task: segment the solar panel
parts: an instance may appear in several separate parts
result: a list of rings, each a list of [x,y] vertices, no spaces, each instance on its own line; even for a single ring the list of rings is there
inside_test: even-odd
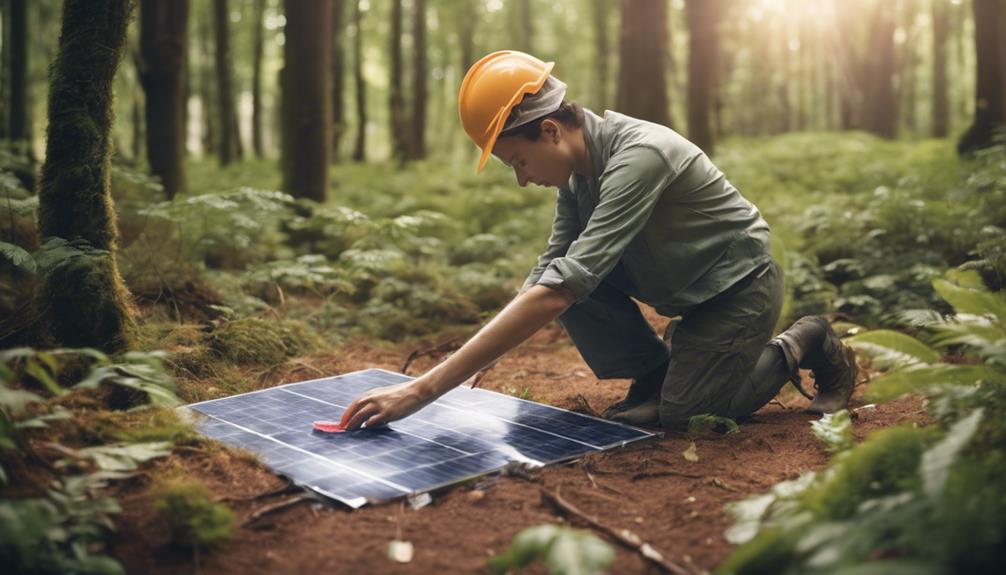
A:
[[[203,415],[196,420],[196,430],[209,437],[259,455],[270,469],[291,479],[295,483],[356,508],[370,501],[380,501],[428,491],[501,469],[515,462],[537,466],[566,460],[655,436],[637,428],[482,389],[456,388],[414,415],[378,428],[332,433],[313,431],[312,422],[319,420],[338,420],[347,406],[367,390],[414,379],[408,376],[379,369],[369,369],[339,376],[295,383],[189,405],[190,409]]]

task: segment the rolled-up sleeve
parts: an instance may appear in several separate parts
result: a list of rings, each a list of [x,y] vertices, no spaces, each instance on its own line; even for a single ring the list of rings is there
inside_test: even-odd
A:
[[[559,188],[557,193],[556,208],[552,228],[547,247],[539,257],[535,266],[530,272],[523,285],[521,291],[537,283],[550,263],[555,259],[565,255],[570,246],[579,234],[581,228],[574,195],[566,186]]]
[[[635,146],[612,156],[599,180],[599,202],[582,231],[563,253],[551,259],[535,283],[551,287],[563,286],[571,291],[578,302],[586,299],[619,261],[628,245],[644,227],[661,195],[673,179],[673,175],[664,156],[656,150],[647,146]]]

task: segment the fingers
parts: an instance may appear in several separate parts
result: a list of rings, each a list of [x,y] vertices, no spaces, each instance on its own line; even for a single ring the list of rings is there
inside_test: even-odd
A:
[[[360,409],[361,405],[361,400],[356,400],[350,404],[344,412],[341,418],[340,422],[340,426],[346,428],[349,421],[356,412]]]
[[[367,429],[373,429],[385,423],[386,417],[381,413],[377,413],[367,419],[363,425]]]
[[[359,428],[361,424],[377,414],[380,410],[379,406],[373,403],[369,403],[362,406],[353,414],[345,425],[345,429],[355,429]]]

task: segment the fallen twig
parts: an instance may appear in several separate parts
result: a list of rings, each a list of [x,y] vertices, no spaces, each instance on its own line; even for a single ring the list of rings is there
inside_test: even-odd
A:
[[[411,352],[400,369],[401,373],[406,374],[409,367],[415,359],[428,355],[431,356],[440,353],[444,353],[455,350],[461,346],[457,343],[467,336],[456,336],[436,345],[428,348],[415,350]]]
[[[262,507],[255,511],[242,522],[242,527],[247,526],[257,520],[264,516],[287,508],[307,500],[311,500],[311,496],[305,493],[303,493],[284,500],[268,505]]]
[[[635,481],[642,479],[671,476],[675,476],[692,479],[702,479],[706,476],[700,475],[692,474],[670,470],[663,470],[659,471],[654,471],[650,472],[646,471],[637,473],[630,480]]]
[[[667,559],[649,544],[641,540],[637,534],[625,529],[618,530],[602,523],[594,517],[589,516],[567,501],[562,498],[558,490],[554,493],[542,487],[541,494],[545,500],[563,514],[575,516],[588,524],[595,529],[606,534],[620,544],[639,553],[643,558],[657,566],[664,571],[678,575],[693,575],[695,572]]]

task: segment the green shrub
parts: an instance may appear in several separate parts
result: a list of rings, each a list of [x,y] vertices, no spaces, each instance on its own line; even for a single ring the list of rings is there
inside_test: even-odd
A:
[[[172,544],[182,548],[193,549],[212,548],[230,540],[235,526],[235,518],[233,512],[225,505],[213,502],[205,485],[196,479],[175,479],[165,482],[156,488],[155,508],[169,524]]]

